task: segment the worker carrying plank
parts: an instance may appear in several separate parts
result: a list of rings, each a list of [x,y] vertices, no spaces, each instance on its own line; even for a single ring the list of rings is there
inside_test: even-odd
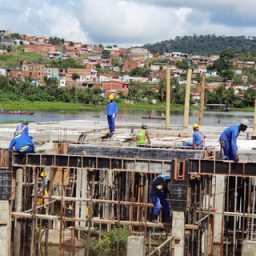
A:
[[[167,196],[169,193],[167,186],[171,179],[169,174],[160,174],[153,180],[152,184],[152,188],[150,196],[151,196],[151,200],[153,204],[153,208],[151,217],[151,221],[157,223],[158,221],[158,216],[160,212],[162,205],[163,217],[163,222],[168,223],[170,223],[170,209],[169,204],[167,200]]]
[[[245,132],[248,127],[250,123],[248,119],[242,119],[239,125],[232,125],[224,130],[220,136],[219,140],[221,147],[221,152],[223,149],[224,155],[224,160],[232,160],[236,162],[240,161],[239,160],[239,159],[237,151],[237,138],[240,132],[240,131]]]

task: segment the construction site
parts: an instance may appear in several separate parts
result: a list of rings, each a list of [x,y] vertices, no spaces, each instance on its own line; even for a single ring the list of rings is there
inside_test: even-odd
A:
[[[173,124],[167,103],[165,128],[158,124],[148,126],[152,143],[138,148],[134,142],[134,132],[141,124],[129,123],[118,123],[115,134],[110,136],[105,122],[76,121],[52,123],[30,123],[30,131],[36,143],[36,153],[21,155],[15,153],[9,154],[8,149],[9,140],[13,135],[14,125],[1,125],[0,173],[0,255],[50,255],[127,255],[150,256],[157,255],[188,256],[211,255],[256,255],[256,181],[255,140],[250,139],[256,137],[256,109],[252,124],[246,133],[241,133],[237,142],[240,162],[223,161],[218,140],[220,134],[225,127],[212,127],[203,125],[203,108],[200,108],[199,119],[201,129],[207,136],[205,147],[198,149],[182,147],[182,141],[191,139],[192,130],[189,121],[189,95],[185,105],[183,127]],[[169,173],[172,180],[168,183],[169,195],[167,199],[171,210],[171,223],[163,223],[161,213],[158,223],[151,222],[149,217],[152,210],[150,195],[153,180],[158,174]],[[114,231],[117,239],[114,244],[107,244],[110,248],[96,250],[95,243],[103,240],[104,236]],[[125,244],[121,238],[124,232],[129,235]]]

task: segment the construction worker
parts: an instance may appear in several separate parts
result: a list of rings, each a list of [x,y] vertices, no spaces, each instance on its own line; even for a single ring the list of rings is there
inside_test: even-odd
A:
[[[136,144],[137,146],[141,146],[146,144],[146,138],[148,143],[148,144],[152,144],[151,143],[149,135],[147,128],[147,127],[144,123],[143,125],[142,123],[141,128],[137,133],[136,138]]]
[[[169,223],[170,221],[170,209],[169,204],[167,200],[167,194],[169,194],[169,191],[167,187],[168,183],[171,179],[169,174],[160,174],[153,180],[152,184],[152,188],[150,196],[151,196],[151,200],[153,204],[152,216],[151,217],[153,222],[157,223],[158,219],[158,216],[160,212],[161,207],[162,205],[163,215],[163,222]]]
[[[250,123],[248,119],[242,119],[239,125],[232,125],[224,130],[220,136],[219,142],[220,141],[221,148],[224,152],[224,159],[227,160],[232,160],[238,163],[239,159],[237,152],[237,138],[240,132],[241,131],[245,132]]]
[[[199,130],[199,125],[196,123],[194,123],[193,126],[193,141],[191,142],[187,141],[189,142],[185,142],[184,141],[183,146],[188,147],[192,147],[193,149],[197,148],[201,148],[204,147],[205,143],[205,135],[200,131]]]
[[[29,133],[29,128],[28,126],[29,122],[28,118],[24,118],[21,123],[22,124],[20,124],[16,127],[16,131],[14,132],[20,132],[18,133],[23,134],[28,135]]]
[[[115,131],[115,118],[118,111],[117,105],[115,101],[114,102],[114,97],[111,93],[111,95],[109,95],[109,101],[106,108],[106,114],[108,122],[109,130],[109,131],[112,135]]]
[[[20,153],[33,153],[34,151],[34,145],[32,141],[32,137],[22,133],[16,132],[15,133],[14,137],[11,141],[8,150],[10,152],[14,151]]]

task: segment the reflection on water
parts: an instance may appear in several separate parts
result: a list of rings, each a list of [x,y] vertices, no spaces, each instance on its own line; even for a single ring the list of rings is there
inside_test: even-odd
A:
[[[55,113],[43,112],[35,112],[34,115],[29,116],[19,115],[10,115],[0,114],[0,122],[4,122],[9,121],[18,122],[24,118],[24,117],[28,117],[30,121],[35,122],[42,122],[70,120],[93,120],[97,121],[102,120],[106,120],[104,111],[85,111],[72,114]],[[216,125],[227,126],[237,123],[243,118],[248,118],[252,123],[253,117],[253,112],[211,112],[207,111],[204,113],[204,117],[203,121],[205,125],[218,126]],[[117,121],[124,122],[136,122],[140,123],[143,122],[149,124],[165,124],[165,119],[152,119],[142,119],[142,116],[148,115],[161,117],[165,115],[165,111],[153,110],[120,110],[117,116]],[[183,125],[183,111],[171,111],[171,115],[170,120],[171,124],[179,125]],[[198,121],[199,111],[195,110],[190,112],[189,123],[193,123]]]

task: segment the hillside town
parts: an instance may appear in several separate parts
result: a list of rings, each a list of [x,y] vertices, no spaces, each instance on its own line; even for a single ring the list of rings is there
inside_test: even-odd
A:
[[[107,96],[111,94],[128,96],[130,85],[140,83],[147,84],[152,92],[159,92],[160,83],[166,78],[166,68],[169,67],[173,78],[180,84],[186,84],[186,73],[189,66],[193,67],[193,74],[191,98],[192,102],[197,103],[200,97],[199,86],[200,79],[195,79],[204,73],[207,80],[207,87],[208,91],[212,91],[220,86],[224,86],[225,89],[232,88],[238,97],[243,97],[245,91],[256,88],[256,80],[248,76],[244,71],[245,69],[254,71],[256,67],[255,61],[240,61],[236,60],[232,62],[235,79],[230,80],[220,79],[221,74],[215,69],[208,69],[215,61],[219,59],[219,55],[201,56],[178,52],[165,53],[164,55],[150,53],[146,48],[140,47],[123,48],[116,45],[106,45],[108,46],[89,44],[84,44],[80,42],[67,41],[63,39],[46,37],[39,37],[12,33],[6,30],[0,30],[0,56],[17,55],[19,50],[25,53],[36,54],[41,57],[39,61],[32,61],[22,59],[18,60],[15,67],[4,65],[0,62],[0,75],[11,79],[22,80],[29,79],[33,85],[44,85],[48,79],[56,81],[58,87],[75,88],[99,88],[103,96]],[[62,63],[66,61],[66,65],[63,67]]]

